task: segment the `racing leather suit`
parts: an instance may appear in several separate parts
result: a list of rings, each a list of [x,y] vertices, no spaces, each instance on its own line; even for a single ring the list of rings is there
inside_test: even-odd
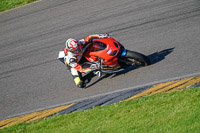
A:
[[[81,72],[88,73],[92,71],[91,68],[92,65],[96,65],[95,63],[89,62],[85,63],[87,60],[81,55],[77,56],[71,52],[67,50],[66,46],[64,49],[65,54],[64,61],[67,66],[68,66],[69,70],[71,73],[73,77],[74,81],[76,85],[77,86],[81,88],[85,86],[85,84],[82,80],[82,76]],[[87,38],[79,40],[78,43],[80,43],[82,47],[91,42],[92,42],[93,39],[104,38],[110,38],[110,35],[108,34],[97,34],[93,35],[89,35]],[[83,54],[85,50],[84,48],[83,48]],[[98,66],[93,66],[96,67]]]

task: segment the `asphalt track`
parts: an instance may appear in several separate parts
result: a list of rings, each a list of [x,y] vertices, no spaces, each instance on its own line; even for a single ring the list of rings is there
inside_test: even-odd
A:
[[[102,0],[43,0],[33,4],[27,5],[13,10],[0,13],[0,108],[0,119],[19,114],[64,103],[69,103],[72,101],[114,91],[159,81],[171,79],[175,77],[182,77],[186,75],[200,75],[200,68],[200,0],[143,0],[115,0],[110,1]],[[100,79],[95,78],[88,84],[89,88],[81,89],[75,87],[72,77],[64,65],[57,60],[58,51],[64,48],[65,40],[70,37],[80,39],[95,33],[110,33],[127,48],[136,51],[146,54],[152,61],[152,65],[143,68],[126,70],[126,72],[108,76]]]
[[[84,110],[93,108],[97,106],[103,106],[116,103],[119,102],[126,101],[142,97],[156,94],[165,92],[174,91],[187,88],[188,89],[195,87],[199,87],[200,85],[200,76],[194,76],[196,77],[191,77],[180,79],[175,80],[167,82],[164,82],[156,84],[155,83],[151,85],[139,87],[135,87],[130,89],[126,89],[115,92],[110,93],[101,95],[102,96],[96,96],[92,98],[88,98],[84,100],[77,101],[66,105],[62,105],[57,107],[53,107],[48,109],[37,111],[6,119],[0,121],[0,129],[4,128],[21,123],[25,122],[29,122],[36,121],[40,119],[47,118],[51,117],[55,115],[61,115],[66,114],[77,111],[82,111]]]

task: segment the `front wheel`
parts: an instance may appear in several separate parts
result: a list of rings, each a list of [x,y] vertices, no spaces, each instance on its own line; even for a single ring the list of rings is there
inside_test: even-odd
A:
[[[148,57],[140,53],[133,51],[127,50],[127,52],[125,56],[124,55],[125,60],[124,61],[129,65],[136,64],[134,65],[141,66],[145,66],[150,65],[150,61]]]

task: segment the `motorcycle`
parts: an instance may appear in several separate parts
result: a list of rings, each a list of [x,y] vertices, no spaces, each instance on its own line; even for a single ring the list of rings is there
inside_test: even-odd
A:
[[[124,46],[113,38],[101,38],[99,39],[94,39],[89,43],[83,47],[84,51],[83,57],[90,62],[97,63],[99,64],[99,69],[97,70],[94,69],[93,72],[99,71],[103,74],[111,74],[119,72],[127,69],[128,67],[133,66],[146,66],[150,64],[150,62],[149,58],[145,55],[138,52],[133,51],[125,49]],[[62,62],[64,63],[64,55],[65,57],[64,51],[60,51],[59,54],[58,59]],[[81,72],[83,75],[87,75],[89,73]]]

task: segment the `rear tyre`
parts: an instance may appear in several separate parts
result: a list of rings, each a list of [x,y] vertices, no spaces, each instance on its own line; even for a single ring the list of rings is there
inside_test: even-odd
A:
[[[148,57],[140,53],[133,51],[127,50],[127,52],[125,56],[125,57],[127,61],[126,62],[132,63],[133,65],[133,63],[138,66],[145,66],[150,65],[150,61]]]

